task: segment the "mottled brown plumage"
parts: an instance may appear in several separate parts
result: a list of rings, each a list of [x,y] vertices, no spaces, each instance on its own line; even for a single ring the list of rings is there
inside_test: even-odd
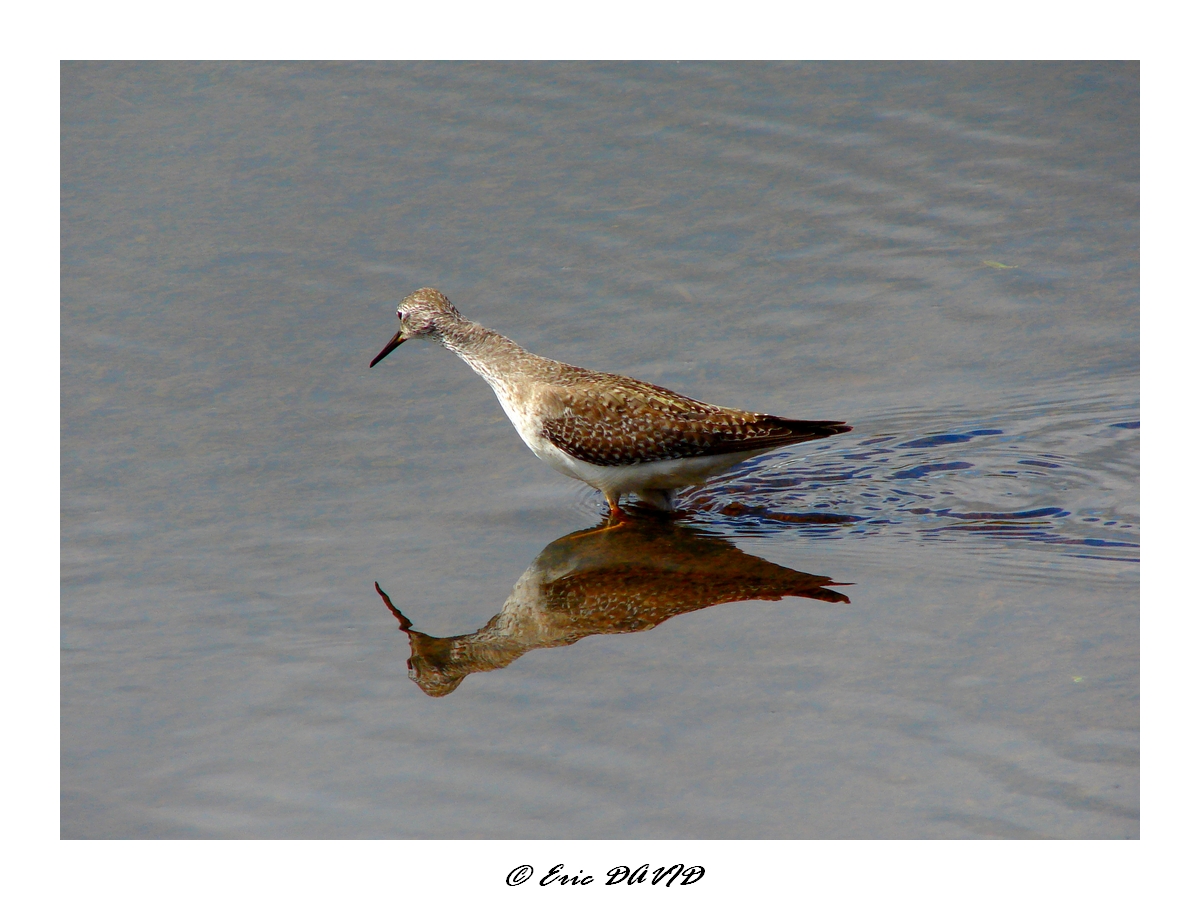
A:
[[[652,384],[623,376],[588,373],[591,377],[558,394],[561,410],[543,420],[541,431],[545,437],[574,458],[599,466],[621,466],[654,461],[758,451],[824,437],[851,430],[844,423],[831,421],[800,421],[706,404]]]
[[[834,604],[851,602],[832,579],[789,569],[743,552],[726,539],[703,535],[667,522],[632,519],[619,529],[599,528],[568,535],[546,546],[520,578],[502,608],[485,626],[472,634],[438,637],[418,632],[376,582],[376,589],[410,640],[409,676],[429,696],[444,696],[454,691],[468,674],[503,668],[532,649],[567,646],[591,635],[647,631],[674,616],[732,602],[803,597]]]
[[[463,317],[441,293],[426,287],[406,297],[397,308],[402,327],[372,362],[372,367],[406,339],[417,338],[435,339],[455,352],[489,383],[520,436],[535,454],[562,473],[586,482],[603,492],[614,515],[619,515],[619,496],[634,491],[653,504],[669,508],[675,489],[688,484],[697,484],[751,456],[778,447],[851,431],[843,422],[794,420],[704,403],[650,383],[564,364],[529,352],[503,336]]]

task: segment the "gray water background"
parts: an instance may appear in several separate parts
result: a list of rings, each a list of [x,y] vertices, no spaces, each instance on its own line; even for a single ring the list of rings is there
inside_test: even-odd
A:
[[[64,63],[62,70],[62,834],[66,837],[732,838],[969,837],[1138,837],[1138,435],[1139,81],[1137,64],[316,64]],[[707,401],[798,417],[846,419],[853,433],[763,457],[689,497],[685,522],[777,564],[851,583],[849,607],[798,599],[727,604],[673,618],[652,630],[530,652],[505,669],[472,675],[448,698],[427,698],[406,677],[407,642],[371,588],[377,579],[420,631],[443,636],[480,629],[547,543],[600,521],[600,497],[549,469],[525,449],[484,383],[447,351],[407,344],[371,371],[365,365],[394,332],[396,301],[425,284],[444,290],[463,312],[548,357],[647,379]],[[853,520],[813,524],[814,510]]]

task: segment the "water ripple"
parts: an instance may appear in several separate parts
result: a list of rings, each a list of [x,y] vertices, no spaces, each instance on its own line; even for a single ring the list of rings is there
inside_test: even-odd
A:
[[[861,424],[852,435],[829,442],[790,450],[751,460],[722,477],[681,493],[680,506],[692,520],[719,533],[746,536],[798,531],[816,539],[889,538],[904,541],[997,541],[1051,549],[1071,556],[1137,562],[1139,546],[1137,495],[1138,451],[1137,432],[1108,401],[1073,402],[1057,405],[1040,403],[991,418],[986,428],[971,427],[975,422],[949,421],[934,433],[918,434],[889,426],[900,423]],[[897,415],[929,424],[929,415]]]

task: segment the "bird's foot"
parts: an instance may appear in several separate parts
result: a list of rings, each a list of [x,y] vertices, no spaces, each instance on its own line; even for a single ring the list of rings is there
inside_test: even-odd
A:
[[[618,506],[619,505],[612,499],[608,499],[609,508],[608,513],[601,526],[588,534],[595,534],[617,529],[630,523],[632,518]]]

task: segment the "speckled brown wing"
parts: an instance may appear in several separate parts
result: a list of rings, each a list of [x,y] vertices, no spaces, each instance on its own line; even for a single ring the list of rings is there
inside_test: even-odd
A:
[[[657,386],[618,376],[609,376],[604,380],[572,384],[569,390],[548,389],[553,393],[552,413],[543,420],[542,436],[574,458],[599,466],[618,466],[655,461],[763,450],[820,438],[852,430],[841,422],[790,420],[768,415],[720,407],[703,403]]]

